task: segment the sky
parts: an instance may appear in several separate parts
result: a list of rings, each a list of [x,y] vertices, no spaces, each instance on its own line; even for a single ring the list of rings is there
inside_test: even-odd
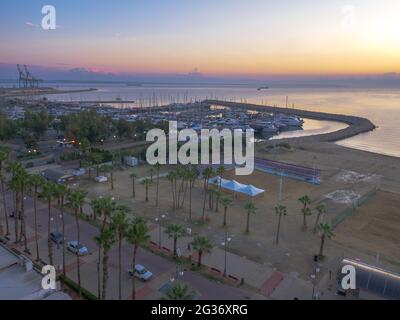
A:
[[[17,63],[63,69],[82,68],[97,72],[134,73],[186,74],[196,69],[205,75],[216,76],[309,75],[361,75],[400,72],[400,1],[396,0],[238,0],[100,0],[0,0],[0,63],[13,64]],[[44,30],[40,27],[43,16],[41,12],[43,5],[53,5],[56,10],[56,30]]]

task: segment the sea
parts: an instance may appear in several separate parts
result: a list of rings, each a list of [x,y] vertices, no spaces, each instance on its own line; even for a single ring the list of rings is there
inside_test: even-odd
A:
[[[82,83],[58,83],[50,86],[60,89],[68,90],[94,88],[98,91],[51,95],[45,97],[51,100],[64,101],[94,101],[109,100],[113,101],[118,99],[136,101],[132,104],[116,104],[116,107],[127,108],[169,104],[176,101],[181,103],[206,99],[217,99],[230,101],[243,102],[316,111],[353,115],[364,117],[369,119],[377,126],[377,130],[337,142],[337,144],[348,147],[393,156],[400,158],[400,88],[358,88],[331,86],[315,87],[276,86],[261,90],[253,85],[181,85],[147,84],[139,85]],[[329,132],[338,130],[346,126],[341,123],[327,121],[305,120],[304,130],[300,131],[282,133],[278,138],[302,136]],[[39,99],[44,97],[35,97]]]

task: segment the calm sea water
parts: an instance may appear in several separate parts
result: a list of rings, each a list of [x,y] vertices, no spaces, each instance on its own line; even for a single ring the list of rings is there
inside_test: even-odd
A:
[[[166,104],[172,102],[187,102],[191,100],[199,100],[209,98],[282,106],[286,106],[286,96],[288,96],[288,105],[303,109],[362,116],[368,118],[379,127],[375,131],[338,142],[341,145],[373,152],[400,157],[400,89],[381,89],[375,88],[363,89],[333,88],[271,88],[267,90],[257,91],[256,87],[244,86],[175,86],[147,85],[139,87],[120,85],[102,85],[92,84],[86,85],[60,84],[59,89],[86,88],[94,87],[100,90],[94,92],[47,96],[49,99],[69,101],[74,100],[113,100],[117,98],[136,101],[135,106],[145,106],[157,104]],[[342,127],[342,124],[327,122],[320,122],[306,121],[305,131],[312,130],[312,134],[332,131]],[[298,135],[292,132],[285,135]]]

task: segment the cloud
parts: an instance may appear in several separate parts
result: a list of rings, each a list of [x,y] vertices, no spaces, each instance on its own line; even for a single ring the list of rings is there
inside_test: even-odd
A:
[[[30,27],[39,27],[39,25],[28,21],[24,23],[26,24],[25,25],[29,26]]]

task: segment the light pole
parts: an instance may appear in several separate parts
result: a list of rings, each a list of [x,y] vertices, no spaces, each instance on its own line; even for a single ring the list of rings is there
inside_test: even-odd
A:
[[[159,212],[159,217],[155,219],[155,222],[158,223],[159,227],[158,230],[159,228],[159,234],[158,245],[159,249],[161,249],[162,243],[162,226],[161,224],[162,220],[166,218],[166,214],[162,215]]]
[[[227,247],[228,243],[233,239],[229,238],[228,237],[228,233],[226,228],[225,230],[225,240],[221,245],[225,246],[224,247],[224,268],[223,277],[226,277],[227,275]]]
[[[169,280],[172,282],[179,279],[179,277],[183,277],[184,275],[184,271],[180,269],[182,262],[183,264],[182,258],[181,251],[179,247],[177,250],[176,264],[175,275],[172,275],[171,279]]]
[[[320,271],[320,269],[317,265],[317,267],[315,267],[314,273],[310,275],[310,277],[312,280],[313,285],[312,296],[312,300],[315,300],[315,294],[317,283],[317,276]]]

